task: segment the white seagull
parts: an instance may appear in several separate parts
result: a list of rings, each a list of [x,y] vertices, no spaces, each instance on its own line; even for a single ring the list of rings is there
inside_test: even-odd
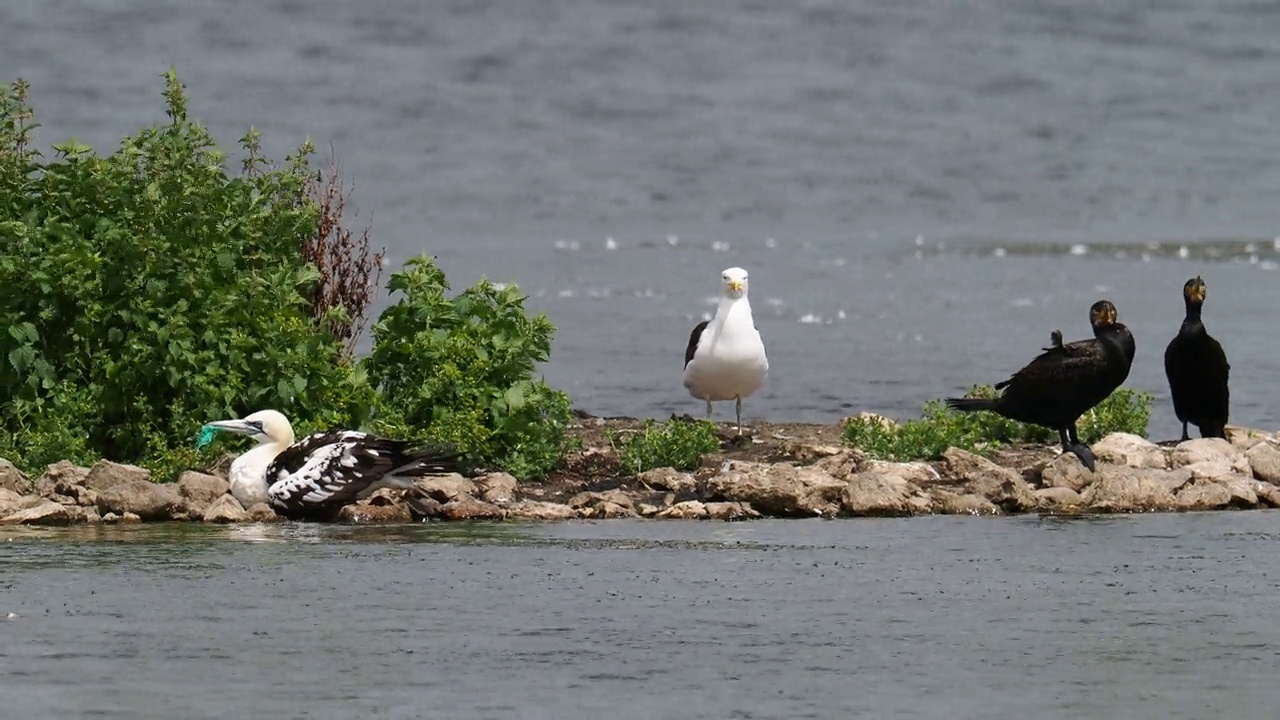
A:
[[[734,267],[722,272],[722,294],[713,320],[700,322],[692,331],[685,354],[684,384],[692,396],[706,401],[708,419],[713,415],[712,401],[736,400],[737,434],[742,432],[742,399],[757,391],[764,383],[768,370],[768,362],[763,343],[754,323],[748,297],[748,272],[742,268]]]
[[[229,479],[231,493],[245,508],[264,501],[287,518],[331,515],[342,506],[366,497],[381,487],[409,488],[418,476],[461,471],[459,453],[446,446],[412,448],[409,442],[384,438],[357,431],[334,430],[312,434],[295,443],[293,429],[284,415],[274,410],[261,410],[241,419],[216,421],[206,424],[197,443],[197,449],[211,441],[214,433],[221,430],[248,436],[256,440],[258,445],[236,458],[230,466]]]

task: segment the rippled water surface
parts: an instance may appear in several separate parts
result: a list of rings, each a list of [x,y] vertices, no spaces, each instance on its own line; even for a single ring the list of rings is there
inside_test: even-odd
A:
[[[1102,295],[1114,300],[1139,341],[1130,386],[1158,393],[1153,435],[1170,438],[1176,430],[1159,358],[1181,319],[1180,285],[1199,272],[1210,286],[1206,322],[1227,348],[1233,367],[1233,421],[1279,427],[1276,238],[1280,233],[1280,91],[1280,15],[1271,4],[1240,0],[1147,3],[995,2],[930,3],[865,0],[646,2],[467,0],[422,3],[271,0],[196,5],[170,0],[33,0],[0,6],[0,74],[30,79],[44,143],[75,137],[105,150],[141,125],[163,119],[159,73],[173,64],[189,87],[192,110],[229,149],[251,123],[265,132],[268,149],[278,157],[307,136],[340,155],[361,213],[395,265],[414,253],[434,253],[459,288],[481,276],[518,282],[560,327],[546,377],[572,393],[577,406],[601,414],[661,415],[699,410],[680,385],[681,356],[690,327],[711,309],[720,269],[739,264],[751,271],[753,305],[772,360],[770,383],[746,404],[753,418],[830,421],[859,409],[913,416],[924,401],[1008,376],[1061,327],[1069,339],[1088,336],[1087,307]]]
[[[0,690],[8,716],[29,718],[428,717],[473,718],[1102,718],[1266,717],[1276,704],[1275,669],[1280,658],[1280,539],[1274,511],[1076,519],[935,517],[903,520],[591,523],[360,528],[326,526],[162,527],[0,532]]]

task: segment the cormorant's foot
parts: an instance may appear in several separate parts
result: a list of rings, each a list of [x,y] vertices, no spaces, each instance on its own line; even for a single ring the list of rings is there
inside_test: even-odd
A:
[[[1066,448],[1078,457],[1086,468],[1092,472],[1096,471],[1096,458],[1090,447],[1083,443],[1075,443]]]

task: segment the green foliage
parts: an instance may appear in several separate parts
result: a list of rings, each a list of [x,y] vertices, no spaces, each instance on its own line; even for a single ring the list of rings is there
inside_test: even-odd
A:
[[[299,425],[358,425],[373,407],[373,390],[344,358],[344,345],[310,312],[319,272],[298,250],[315,233],[321,210],[309,196],[308,142],[282,167],[230,176],[208,130],[188,118],[184,88],[170,70],[164,94],[169,121],[125,138],[113,154],[102,156],[75,142],[54,145],[56,160],[44,164],[28,149],[32,120],[23,85],[0,86],[0,281],[6,291],[0,298],[0,452],[30,471],[56,458],[89,462],[99,457],[151,464],[167,472],[189,460],[180,452],[203,422],[272,406],[286,413]],[[244,141],[256,153],[256,135],[251,132]]]
[[[658,467],[670,467],[680,470],[692,470],[697,468],[703,454],[717,450],[720,446],[714,423],[704,420],[689,421],[672,418],[659,427],[653,419],[646,419],[639,433],[625,435],[620,437],[610,432],[608,438],[611,444],[621,449],[621,468],[627,473],[634,474]]]
[[[373,328],[374,348],[364,364],[379,395],[377,429],[385,433],[455,443],[475,461],[499,465],[520,478],[541,477],[559,462],[566,448],[566,431],[572,417],[568,396],[533,378],[536,364],[548,360],[554,327],[543,315],[530,316],[524,309],[524,296],[513,286],[498,286],[484,279],[450,299],[445,275],[428,256],[411,259],[402,271],[392,275],[387,287],[402,296],[383,312]]]
[[[896,424],[873,418],[852,418],[846,422],[843,432],[844,441],[876,458],[898,461],[938,459],[949,446],[976,452],[987,452],[1003,444],[1052,442],[1057,440],[1056,432],[1043,427],[1016,422],[990,412],[958,412],[946,407],[942,401],[935,400],[925,404],[921,418]],[[1145,436],[1154,398],[1153,394],[1121,388],[1081,418],[1077,425],[1082,442],[1093,443],[1112,432],[1125,432]],[[996,397],[997,391],[989,386],[975,386],[966,397]]]

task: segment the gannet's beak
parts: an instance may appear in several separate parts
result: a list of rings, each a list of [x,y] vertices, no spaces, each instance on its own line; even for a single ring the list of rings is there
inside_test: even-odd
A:
[[[261,423],[236,419],[211,422],[207,426],[220,430],[243,435],[253,435],[261,433],[263,430]]]

